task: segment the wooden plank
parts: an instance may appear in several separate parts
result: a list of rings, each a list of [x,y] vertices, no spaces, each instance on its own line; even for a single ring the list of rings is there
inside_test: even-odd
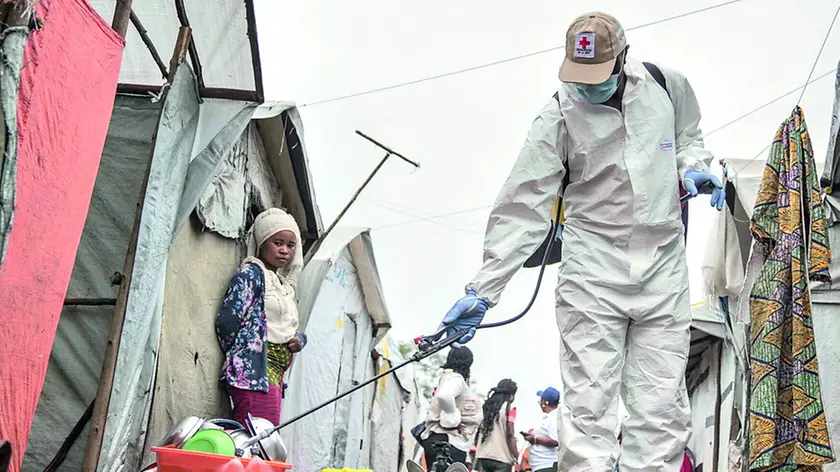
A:
[[[247,30],[250,44],[251,57],[252,61],[255,84],[256,96],[255,102],[262,104],[264,101],[264,88],[261,64],[261,59],[257,34],[256,16],[254,4],[254,0],[244,0],[246,11]]]
[[[117,299],[111,298],[67,298],[64,302],[64,306],[116,306]]]
[[[127,33],[132,7],[133,0],[117,0],[117,2],[112,23],[112,27],[121,37],[125,39]]]
[[[150,158],[139,195],[134,224],[127,252],[123,272],[124,276],[117,299],[113,318],[95,402],[82,470],[86,472],[96,472],[98,466],[114,379],[122,332],[126,314],[127,300],[132,278],[143,205],[145,198],[152,162]],[[168,83],[172,83],[179,65],[183,62],[186,55],[191,34],[190,28],[180,27],[178,36],[170,63]],[[165,105],[167,87],[163,92],[158,120],[160,123]],[[154,152],[157,129],[153,138],[152,154]]]

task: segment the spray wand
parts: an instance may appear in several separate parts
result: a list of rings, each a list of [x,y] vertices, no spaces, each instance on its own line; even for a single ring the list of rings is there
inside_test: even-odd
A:
[[[422,360],[457,342],[468,332],[468,328],[459,330],[443,338],[443,336],[455,324],[453,323],[441,327],[438,331],[431,335],[418,337],[413,340],[417,346],[417,350],[410,358],[399,364],[310,409],[272,428],[267,429],[245,441],[237,450],[237,455],[241,455],[243,451],[274,433],[369,385],[386,376],[408,365]],[[540,289],[549,256],[559,230],[561,213],[558,211],[552,225],[550,238],[541,262],[537,280],[533,293],[526,307],[516,316],[496,322],[481,324],[475,329],[484,329],[504,326],[515,322],[524,317],[530,310],[534,304]],[[698,195],[714,188],[710,181],[698,187]],[[692,198],[689,194],[680,198],[680,204]]]

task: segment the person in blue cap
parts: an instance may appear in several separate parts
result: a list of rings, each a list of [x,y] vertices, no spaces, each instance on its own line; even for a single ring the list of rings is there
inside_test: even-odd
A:
[[[557,412],[560,400],[560,392],[551,386],[536,393],[540,399],[539,405],[543,413],[539,426],[529,433],[523,433],[524,439],[530,444],[529,457],[529,462],[534,472],[557,472],[557,462],[559,449],[558,426]]]

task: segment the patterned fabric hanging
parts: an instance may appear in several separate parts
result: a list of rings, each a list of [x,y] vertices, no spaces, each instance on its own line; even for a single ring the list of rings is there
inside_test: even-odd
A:
[[[822,465],[834,461],[822,398],[808,284],[811,279],[829,281],[830,251],[825,218],[811,144],[802,110],[798,106],[776,133],[762,179],[751,225],[757,249],[764,252],[766,259],[750,295],[751,328],[750,346],[751,390],[749,413],[750,441],[749,470],[797,471],[808,472],[822,471]]]

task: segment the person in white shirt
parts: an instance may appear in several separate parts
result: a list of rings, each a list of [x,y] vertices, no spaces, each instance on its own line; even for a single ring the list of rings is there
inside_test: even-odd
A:
[[[559,449],[559,445],[557,413],[560,399],[559,391],[552,387],[549,387],[537,393],[540,398],[540,407],[544,414],[538,427],[534,429],[532,433],[524,433],[523,435],[526,441],[531,444],[529,452],[529,463],[533,472],[557,472],[557,464]]]
[[[425,420],[424,429],[420,436],[422,446],[425,452],[426,466],[432,470],[438,455],[438,449],[434,446],[439,443],[448,443],[449,456],[453,463],[467,464],[467,456],[483,417],[481,401],[469,385],[470,369],[473,362],[473,354],[467,347],[451,349],[443,366],[443,371],[431,402],[431,408]]]

